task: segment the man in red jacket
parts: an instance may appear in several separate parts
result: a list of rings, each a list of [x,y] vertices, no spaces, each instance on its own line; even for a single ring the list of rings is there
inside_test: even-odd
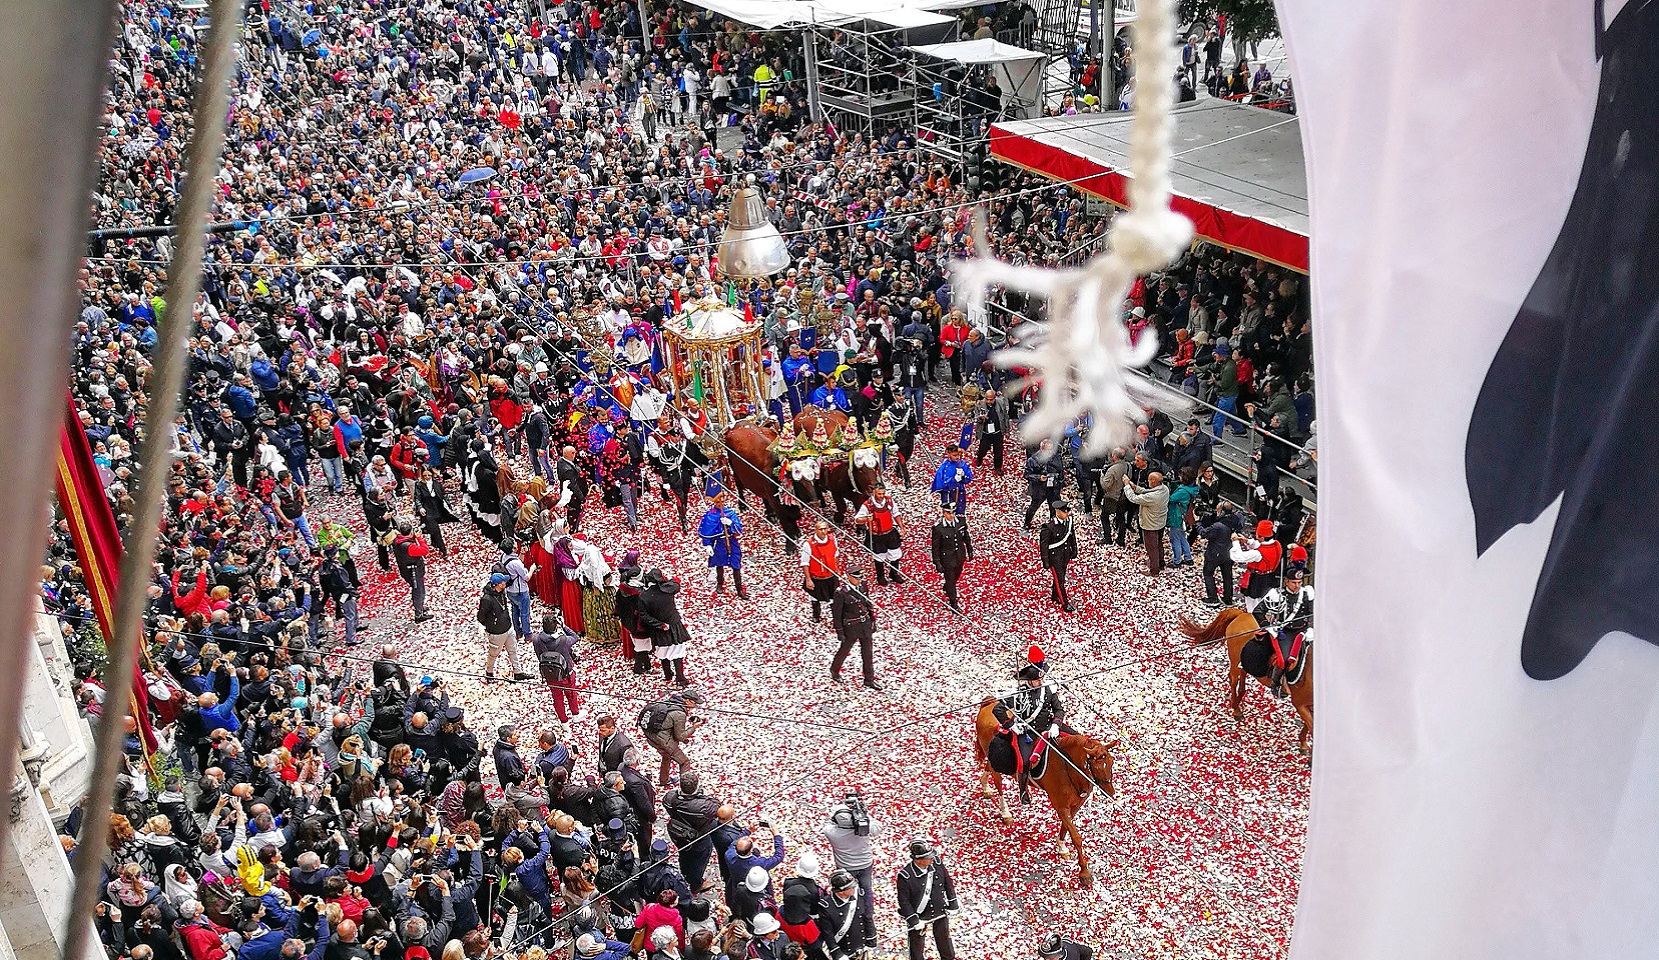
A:
[[[400,493],[418,477],[421,465],[428,463],[430,459],[425,445],[415,433],[413,427],[405,427],[389,452],[388,461],[398,478],[398,488]]]
[[[425,606],[425,577],[426,557],[430,550],[426,542],[414,534],[412,524],[408,521],[400,521],[392,545],[394,557],[399,574],[411,587],[411,600],[415,622],[422,622],[432,618]]]

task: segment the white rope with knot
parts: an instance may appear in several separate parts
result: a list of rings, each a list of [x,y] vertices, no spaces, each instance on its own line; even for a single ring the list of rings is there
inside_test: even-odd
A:
[[[1171,263],[1191,243],[1191,221],[1169,208],[1175,62],[1173,0],[1142,0],[1133,28],[1136,92],[1129,147],[1129,208],[1111,224],[1106,251],[1078,268],[1060,270],[1018,265],[988,256],[983,211],[976,212],[972,230],[974,257],[953,262],[956,292],[969,316],[981,315],[991,286],[998,286],[1047,300],[1047,327],[1029,323],[1018,332],[1026,343],[1000,351],[994,361],[1002,368],[1027,367],[1031,372],[1023,383],[1041,383],[1037,405],[1021,428],[1031,438],[1059,438],[1070,424],[1084,417],[1093,419],[1086,448],[1095,454],[1128,438],[1131,425],[1143,417],[1139,404],[1129,395],[1125,371],[1147,365],[1158,352],[1157,337],[1148,329],[1133,344],[1122,318],[1122,304],[1135,277]]]

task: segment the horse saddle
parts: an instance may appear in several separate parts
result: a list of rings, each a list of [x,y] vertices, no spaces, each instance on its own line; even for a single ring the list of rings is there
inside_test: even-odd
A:
[[[1304,639],[1299,655],[1292,666],[1286,673],[1283,679],[1286,686],[1293,686],[1300,682],[1311,659],[1312,647],[1311,641]]]
[[[1272,670],[1273,653],[1271,640],[1265,632],[1260,632],[1246,642],[1240,652],[1239,665],[1245,672],[1259,679],[1265,679]]]
[[[1057,748],[1052,740],[1044,742],[1043,738],[1034,737],[1030,751],[1023,758],[1028,771],[1028,776],[1034,781],[1042,777],[1050,756]],[[1018,743],[1017,736],[1014,741]]]
[[[986,751],[987,763],[994,772],[1003,776],[1016,776],[1018,763],[1015,754],[1011,734],[1000,735],[991,738]]]
[[[1018,775],[1022,767],[1028,768],[1029,775],[1034,779],[1040,777],[1046,766],[1048,756],[1054,748],[1053,743],[1042,745],[1040,738],[1033,738],[1032,745],[1028,748],[1019,743],[1019,738],[1010,731],[993,737],[987,747],[986,756],[988,765],[996,774],[1012,777]]]

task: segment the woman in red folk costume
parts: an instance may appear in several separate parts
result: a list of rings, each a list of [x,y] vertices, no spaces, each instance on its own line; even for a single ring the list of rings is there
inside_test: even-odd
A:
[[[533,593],[545,605],[560,611],[567,626],[577,634],[585,633],[585,624],[583,620],[581,586],[574,576],[577,563],[563,520],[555,520],[546,534],[532,544],[522,559],[531,572],[530,586]]]

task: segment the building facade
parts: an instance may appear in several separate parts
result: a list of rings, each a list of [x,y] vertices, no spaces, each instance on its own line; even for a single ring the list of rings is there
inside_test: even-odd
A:
[[[34,635],[29,655],[18,770],[12,775],[7,800],[8,829],[0,857],[0,960],[54,960],[61,955],[60,946],[69,915],[72,889],[71,867],[58,838],[61,825],[84,794],[93,768],[93,743],[90,727],[80,716],[70,693],[72,669],[56,620],[37,610]],[[100,825],[88,824],[86,829],[100,829]]]

